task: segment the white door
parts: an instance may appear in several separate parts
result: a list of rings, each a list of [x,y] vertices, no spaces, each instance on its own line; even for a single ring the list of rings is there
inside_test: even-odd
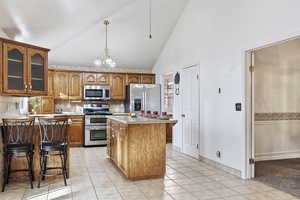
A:
[[[199,66],[191,66],[193,67],[186,68],[182,71],[181,78],[181,88],[182,110],[182,121],[183,149],[183,153],[187,154],[193,157],[198,158],[199,154],[199,149],[200,127],[200,113],[199,107],[200,103],[199,92],[200,94],[199,87]]]

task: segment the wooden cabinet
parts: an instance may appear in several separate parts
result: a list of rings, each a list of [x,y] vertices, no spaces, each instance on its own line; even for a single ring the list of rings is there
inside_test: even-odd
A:
[[[118,145],[117,149],[120,149],[120,151],[117,151],[118,155],[118,163],[121,170],[126,173],[127,171],[128,173],[128,140],[127,127],[122,124],[120,124],[120,126],[118,130],[117,141],[118,139]]]
[[[13,94],[27,94],[28,84],[28,72],[27,61],[26,48],[22,46],[19,46],[14,44],[4,43],[3,46],[3,91],[4,93]]]
[[[126,85],[133,84],[140,84],[141,82],[141,75],[139,74],[126,74]]]
[[[68,88],[69,83],[68,76],[68,72],[60,71],[55,71],[54,76],[54,84],[55,88],[54,89],[54,95],[55,99],[68,99],[68,94],[69,86]]]
[[[83,76],[83,81],[85,85],[94,84],[96,84],[97,80],[97,76],[96,73],[84,73]]]
[[[142,74],[141,77],[141,83],[144,84],[155,84],[155,75],[149,74]]]
[[[111,98],[113,99],[120,100],[124,100],[126,96],[125,83],[125,78],[126,78],[125,74],[112,74],[111,77]]]
[[[29,48],[28,50],[27,48],[28,60],[28,82],[29,92],[35,96],[40,95],[47,95],[48,89],[48,80],[47,76],[48,70],[48,53],[44,51]]]
[[[4,94],[18,95],[25,96],[40,96],[47,95],[48,89],[48,73],[48,49],[38,47],[22,43],[1,38],[0,39],[1,60],[3,65],[1,69],[2,80],[1,89]]]
[[[68,129],[68,140],[69,146],[73,147],[77,146],[81,146],[83,145],[83,141],[84,125],[84,117],[82,116],[71,116],[70,118],[72,122],[69,126]]]
[[[82,99],[82,74],[79,72],[70,72],[68,78],[68,86],[69,88],[68,93],[69,99]]]
[[[35,96],[37,97],[31,97],[30,96],[28,105],[29,107],[29,112],[35,114],[53,114],[54,112],[54,101],[53,97],[44,96],[40,97],[39,97]]]
[[[54,82],[53,78],[54,80],[54,72],[53,70],[49,70],[48,73],[48,96],[50,97],[54,97],[54,88],[53,86]]]
[[[53,114],[54,112],[54,101],[53,97],[41,97],[41,113],[46,114]]]
[[[110,83],[110,74],[106,73],[100,73],[96,74],[96,84],[105,85],[109,85]]]
[[[110,158],[116,163],[118,163],[118,137],[117,139],[118,135],[118,131],[119,127],[117,123],[113,123],[111,124],[110,139]]]

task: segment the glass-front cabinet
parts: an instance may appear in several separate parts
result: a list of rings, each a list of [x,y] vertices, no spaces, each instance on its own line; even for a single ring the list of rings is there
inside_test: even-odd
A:
[[[25,47],[17,46],[18,45],[4,43],[3,46],[3,60],[4,58],[3,67],[3,92],[9,93],[12,94],[26,94],[28,86],[27,81],[27,70],[26,63],[27,65],[26,49]]]
[[[47,84],[48,80],[47,76],[48,68],[48,50],[36,47],[36,49],[30,47],[25,45],[20,45],[23,43],[11,42],[3,42],[2,54],[3,56],[3,84],[2,88],[3,93],[7,94],[27,96],[47,95],[48,86]]]
[[[32,49],[28,49],[28,60],[29,66],[28,64],[29,74],[29,81],[28,79],[29,87],[29,92],[34,95],[46,95],[47,93],[47,84],[48,80],[47,75],[47,62],[48,64],[47,57],[47,53],[44,52],[39,50]]]

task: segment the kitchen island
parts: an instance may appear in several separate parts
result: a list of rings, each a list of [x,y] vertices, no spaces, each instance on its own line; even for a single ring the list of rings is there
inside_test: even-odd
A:
[[[176,124],[177,120],[164,120],[141,117],[133,118],[129,116],[108,116],[107,146],[107,152],[108,156],[112,161],[123,173],[129,180],[138,180],[164,177],[166,169],[166,131],[168,127]]]

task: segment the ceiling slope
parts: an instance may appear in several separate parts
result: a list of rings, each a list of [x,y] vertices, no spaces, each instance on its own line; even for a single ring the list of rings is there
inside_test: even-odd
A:
[[[50,48],[49,61],[50,65],[92,66],[95,58],[103,53],[105,34],[105,27],[102,22],[106,18],[112,22],[109,28],[108,43],[111,54],[117,62],[118,67],[150,69],[152,68],[162,49],[164,44],[168,39],[188,0],[152,0],[153,8],[153,40],[148,38],[149,25],[148,4],[148,0],[88,0],[88,4],[86,0],[45,0],[41,1],[31,0],[22,1],[16,0],[1,0],[0,5],[0,26],[8,36],[16,40]]]

